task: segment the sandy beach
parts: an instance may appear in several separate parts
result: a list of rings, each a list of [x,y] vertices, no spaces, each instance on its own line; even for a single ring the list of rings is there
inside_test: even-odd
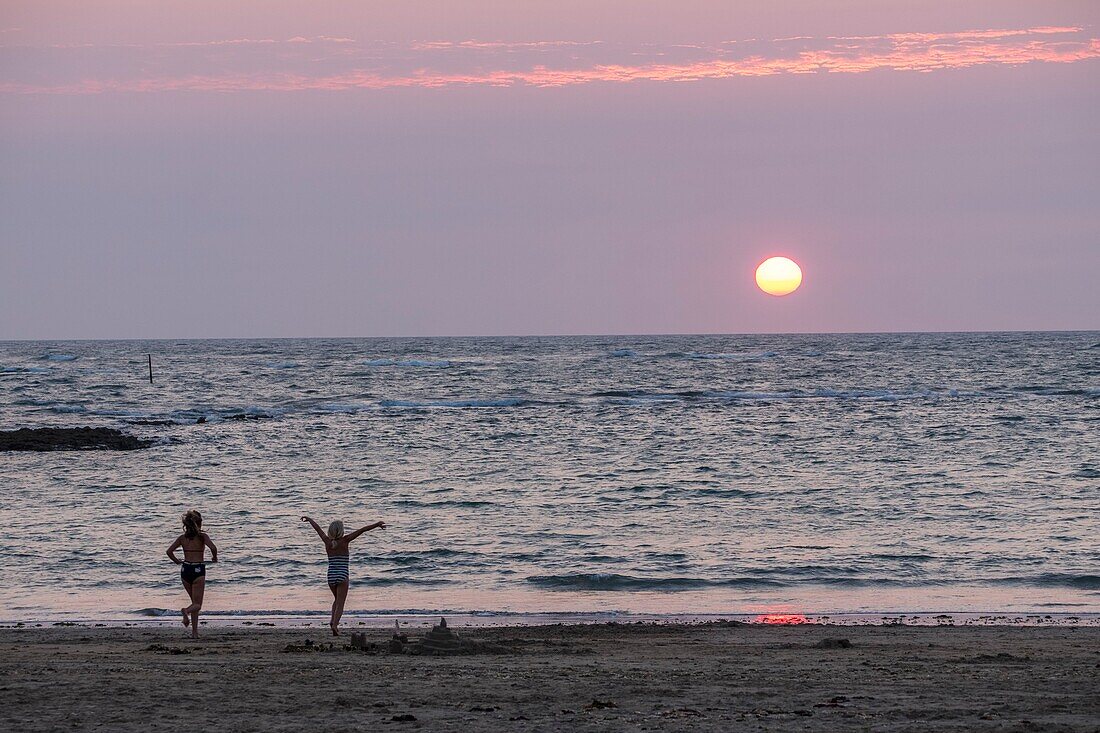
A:
[[[0,632],[0,728],[15,731],[80,730],[332,730],[369,728],[486,731],[622,730],[691,731],[1100,731],[1100,628],[819,626],[605,624],[457,630],[481,651],[452,657],[387,652],[391,631],[366,630],[368,650],[351,649],[348,634],[333,644],[320,630],[246,627],[211,628],[198,642],[184,637],[182,629],[65,627],[6,629]]]

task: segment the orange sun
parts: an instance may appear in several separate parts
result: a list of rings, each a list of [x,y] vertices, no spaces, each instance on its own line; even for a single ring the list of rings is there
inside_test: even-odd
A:
[[[776,296],[783,296],[792,293],[802,284],[802,272],[797,263],[787,257],[775,256],[764,260],[757,268],[755,274],[756,283],[763,292]]]

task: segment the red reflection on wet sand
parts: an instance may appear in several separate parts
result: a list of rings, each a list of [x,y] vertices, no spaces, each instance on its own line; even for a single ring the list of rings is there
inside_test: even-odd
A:
[[[807,618],[801,614],[792,614],[779,613],[775,614],[763,614],[759,615],[755,618],[755,622],[758,623],[773,625],[795,625],[807,623]]]

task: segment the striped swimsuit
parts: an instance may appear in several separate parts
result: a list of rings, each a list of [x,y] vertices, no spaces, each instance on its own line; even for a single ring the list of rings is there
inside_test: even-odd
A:
[[[348,555],[328,556],[328,571],[327,576],[329,586],[336,585],[350,581],[350,569],[349,565],[350,559]]]

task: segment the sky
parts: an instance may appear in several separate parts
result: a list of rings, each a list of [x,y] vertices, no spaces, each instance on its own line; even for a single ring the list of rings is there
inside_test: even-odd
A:
[[[286,0],[7,0],[0,4],[0,339],[817,332],[1098,329],[1100,319],[1100,3],[1092,0],[675,0],[376,1]],[[755,265],[773,254],[795,258],[805,274],[800,290],[779,299],[757,290]]]

